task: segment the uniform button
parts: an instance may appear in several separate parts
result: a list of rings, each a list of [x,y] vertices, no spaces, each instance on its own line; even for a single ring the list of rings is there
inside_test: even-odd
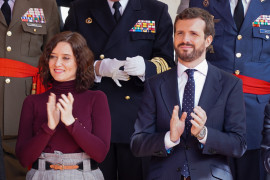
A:
[[[34,32],[38,31],[36,30],[38,29],[33,29]]]
[[[241,53],[236,53],[236,57],[239,58],[242,56]]]
[[[242,35],[238,35],[237,38],[239,40],[243,39],[242,38]]]
[[[238,75],[240,74],[240,70],[235,70],[235,74]]]
[[[5,81],[8,85],[11,81],[10,78],[6,78]]]
[[[269,39],[269,35],[266,35],[266,39]]]
[[[7,31],[7,36],[12,36],[12,32],[11,31]]]
[[[100,59],[104,59],[105,58],[104,54],[101,54],[100,57]]]
[[[125,96],[126,101],[127,100],[130,100],[130,96]]]
[[[8,53],[9,52],[12,50],[10,46],[8,46],[7,49]]]

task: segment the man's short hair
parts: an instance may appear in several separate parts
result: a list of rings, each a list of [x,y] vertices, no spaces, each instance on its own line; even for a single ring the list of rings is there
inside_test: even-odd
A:
[[[201,18],[205,23],[205,25],[206,25],[204,30],[205,38],[209,36],[210,34],[213,38],[215,34],[214,23],[214,16],[212,15],[208,12],[207,11],[200,8],[188,8],[186,9],[176,16],[175,22],[174,25],[174,34],[176,30],[176,23],[180,20],[193,19],[197,18]]]

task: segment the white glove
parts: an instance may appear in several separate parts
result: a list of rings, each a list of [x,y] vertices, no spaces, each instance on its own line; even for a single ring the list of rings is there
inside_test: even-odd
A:
[[[128,74],[122,70],[118,70],[114,72],[112,78],[117,85],[117,86],[122,87],[122,86],[119,81],[120,80],[124,81],[128,81],[130,78]]]
[[[117,85],[117,86],[122,87],[119,81],[119,80],[128,81],[129,79],[129,75],[125,72],[123,70],[119,70],[120,67],[125,65],[126,61],[120,61],[115,58],[113,59],[106,58],[101,61],[99,69],[99,74],[102,76],[111,77]]]
[[[124,66],[124,71],[127,72],[128,75],[137,76],[144,76],[145,74],[145,69],[146,69],[145,65],[144,58],[140,56],[135,56],[137,57],[131,57],[133,58],[128,57],[126,58],[126,62]]]
[[[108,58],[101,60],[101,61],[99,69],[99,73],[101,76],[112,77],[113,77],[114,72],[118,70],[122,66],[124,66],[126,61],[120,61],[115,58],[113,59]]]

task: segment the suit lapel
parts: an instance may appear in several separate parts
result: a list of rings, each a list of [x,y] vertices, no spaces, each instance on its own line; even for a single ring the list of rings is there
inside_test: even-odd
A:
[[[216,12],[217,13],[224,18],[224,20],[228,22],[228,24],[230,24],[236,31],[237,29],[237,28],[235,24],[234,20],[231,13],[230,4],[229,0],[216,0],[216,4],[213,5],[213,8]]]
[[[21,21],[21,18],[26,12],[29,8],[36,8],[30,6],[30,1],[32,0],[21,1],[23,0],[16,0],[14,5],[12,18],[10,23],[9,28],[13,28],[11,27],[13,26],[19,21]]]
[[[252,26],[252,22],[254,22],[260,15],[264,15],[260,13],[263,13],[264,11],[263,3],[266,1],[262,2],[259,0],[251,0],[249,7],[247,12],[243,23],[241,27],[240,32],[241,33],[248,29],[250,29],[250,26]]]
[[[92,16],[104,31],[105,31],[109,36],[116,24],[115,20],[114,19],[109,6],[106,0],[95,0],[93,4],[89,4],[89,8]]]
[[[167,110],[170,115],[171,115],[175,105],[179,105],[179,118],[181,117],[182,113],[182,109],[180,104],[179,95],[178,85],[177,74],[177,67],[174,68],[168,72],[167,76],[164,76],[163,79],[163,83],[162,83],[160,88],[162,97]],[[186,138],[186,134],[185,129],[184,131],[181,137],[183,137],[185,140]],[[168,123],[170,123],[170,119],[168,119]]]
[[[116,43],[127,35],[129,34],[129,30],[135,25],[138,19],[140,14],[142,13],[141,8],[141,4],[140,0],[129,0],[128,4],[119,22],[118,23],[115,27],[109,38],[104,50],[105,51],[111,47]]]
[[[163,78],[163,83],[162,83],[160,88],[161,92],[161,95],[166,106],[168,112],[171,116],[174,107],[175,105],[179,105],[181,111],[178,88],[177,75],[177,67],[176,67],[169,71],[166,77],[165,75]]]
[[[216,68],[212,65],[209,62],[208,65],[208,71],[204,86],[202,91],[200,99],[198,105],[202,107],[206,113],[207,114],[210,112],[213,106],[216,102],[221,92],[222,88],[220,81],[221,79],[221,75],[217,68]],[[212,123],[208,121],[207,120],[206,125],[210,123]]]

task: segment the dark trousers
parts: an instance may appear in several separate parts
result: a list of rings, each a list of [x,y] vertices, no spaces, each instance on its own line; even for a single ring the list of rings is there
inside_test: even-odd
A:
[[[264,180],[266,175],[266,173],[264,169],[263,162],[261,159],[260,153],[260,149],[255,149],[257,150],[247,150],[241,158],[230,158],[229,160],[230,168],[231,168],[234,179],[235,180]]]
[[[147,164],[148,160],[146,159],[139,158],[134,156],[133,155],[130,149],[130,145],[128,144],[116,143],[111,143],[109,152],[106,157],[105,159],[99,166],[104,176],[105,180],[143,180],[146,174],[147,168]]]
[[[0,135],[0,180],[5,180],[6,179],[5,174],[4,163],[3,159],[3,155],[2,140]],[[1,135],[1,131],[0,133]]]

